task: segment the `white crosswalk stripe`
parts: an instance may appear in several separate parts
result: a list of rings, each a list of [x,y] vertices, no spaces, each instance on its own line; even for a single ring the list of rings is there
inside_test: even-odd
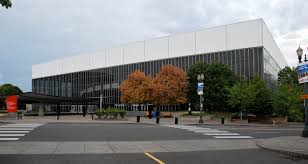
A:
[[[216,136],[213,138],[222,139],[249,139],[254,137],[248,136]]]
[[[7,131],[11,130],[12,131],[23,131],[21,130],[30,131],[35,129],[33,128],[21,128],[23,127],[15,128],[8,128],[4,127],[3,129],[0,125],[0,131],[4,130]]]
[[[20,137],[22,137],[24,136],[31,131],[40,126],[44,124],[7,124],[5,125],[1,125],[0,128],[0,141],[16,141],[20,139]]]
[[[248,136],[242,136],[238,133],[233,133],[228,131],[224,131],[210,128],[206,128],[194,126],[182,125],[161,125],[164,126],[169,127],[186,130],[189,131],[197,133],[200,133],[207,136],[211,136],[215,138],[216,139],[247,139],[252,138],[254,137]]]
[[[11,136],[15,137],[20,136],[25,136],[25,134],[0,134],[0,137],[13,137]]]
[[[0,134],[3,133],[29,133],[31,131],[1,131],[0,129]]]
[[[19,140],[19,138],[0,138],[0,141],[14,141]]]

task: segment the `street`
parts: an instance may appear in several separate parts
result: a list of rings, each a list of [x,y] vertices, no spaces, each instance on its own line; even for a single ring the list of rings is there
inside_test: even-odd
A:
[[[160,125],[138,124],[111,124],[89,123],[49,123],[45,124],[0,124],[0,158],[2,163],[22,163],[27,164],[40,163],[161,163],[252,163],[307,163],[307,160],[293,158],[280,154],[261,149],[254,144],[257,140],[279,136],[295,136],[300,134],[302,128],[296,127],[241,126],[203,125]]]

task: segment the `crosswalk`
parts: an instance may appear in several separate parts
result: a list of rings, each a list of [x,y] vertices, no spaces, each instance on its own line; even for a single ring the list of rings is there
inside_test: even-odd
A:
[[[207,136],[211,136],[216,139],[250,139],[254,137],[248,136],[243,136],[238,133],[231,132],[227,131],[220,130],[209,128],[200,127],[196,126],[180,125],[161,125],[163,126],[175,128],[181,129],[197,133],[200,133]]]
[[[31,131],[38,127],[42,125],[43,124],[7,124],[3,125],[0,125],[0,141],[16,141],[20,139],[20,137],[22,137],[24,136]]]

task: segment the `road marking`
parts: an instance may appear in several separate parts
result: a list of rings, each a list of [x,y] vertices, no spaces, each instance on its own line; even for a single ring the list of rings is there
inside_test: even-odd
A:
[[[0,133],[29,133],[31,131],[0,131]]]
[[[267,134],[276,134],[281,132],[256,132],[254,133]]]
[[[285,131],[294,131],[303,130],[298,128],[294,128],[286,129],[287,128],[281,129],[276,129],[266,128],[268,129],[264,128],[230,128],[228,129],[243,130],[248,130],[257,131],[255,130],[262,131],[272,131],[270,130],[276,131],[280,131],[278,130]],[[220,128],[223,129],[227,129],[225,128]]]
[[[38,126],[21,126],[7,125],[2,125],[4,126],[0,126],[0,128],[35,128]]]
[[[192,132],[201,133],[224,133],[229,131],[227,131],[213,130],[199,130],[197,131],[198,130]]]
[[[214,136],[214,138],[221,139],[245,139],[252,138],[254,137],[248,136]]]
[[[193,129],[195,128],[191,129],[184,129],[190,131],[204,130],[214,130],[216,129],[204,128]]]
[[[21,136],[25,136],[25,134],[0,134],[0,137],[12,137]]]
[[[19,139],[20,138],[0,138],[0,141],[15,141]]]
[[[206,128],[195,126],[176,125],[175,125],[164,125],[162,126],[166,126],[180,129],[189,131],[191,132],[200,133],[207,136],[211,136],[217,139],[230,139],[234,138],[243,139],[252,138],[254,137],[248,136],[242,136],[238,133],[231,132],[227,131],[219,130],[210,128]]]
[[[164,162],[155,157],[149,153],[144,153],[144,154],[155,161],[160,164],[166,164]]]
[[[213,136],[234,136],[239,135],[241,134],[235,133],[203,133],[204,135]]]
[[[7,128],[3,127],[5,128],[0,127],[0,131],[6,130],[5,131],[9,130],[20,131],[24,131],[22,130],[29,131],[34,130],[34,128]]]

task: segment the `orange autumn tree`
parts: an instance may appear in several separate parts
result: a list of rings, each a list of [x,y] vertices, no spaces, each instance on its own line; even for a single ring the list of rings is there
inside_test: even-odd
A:
[[[135,104],[139,104],[139,108],[140,106],[140,104],[144,104],[150,102],[149,83],[150,85],[151,79],[151,78],[145,75],[145,73],[138,70],[137,70],[130,74],[129,73],[128,79],[121,82],[120,87],[119,87],[121,94],[121,101],[124,103]]]
[[[155,77],[150,84],[151,95],[153,104],[158,105],[171,104],[175,105],[178,104],[183,104],[187,102],[188,84],[188,79],[187,75],[185,71],[179,68],[172,65],[167,65],[162,67],[159,73]]]

